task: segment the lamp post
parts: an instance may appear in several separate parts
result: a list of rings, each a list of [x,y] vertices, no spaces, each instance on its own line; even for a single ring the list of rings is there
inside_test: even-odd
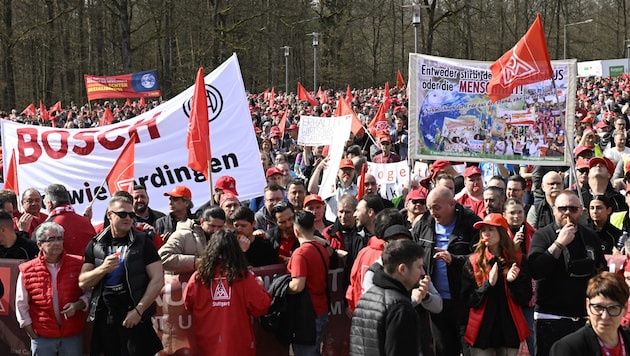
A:
[[[314,92],[317,92],[317,48],[319,44],[318,38],[319,34],[320,33],[314,32],[312,34],[311,32],[312,38],[312,44],[314,51]]]
[[[565,24],[564,27],[564,32],[563,51],[563,58],[567,60],[567,27],[571,26],[584,24],[589,23],[593,21],[593,19],[590,19],[582,21],[573,23]]]
[[[418,53],[418,27],[420,23],[421,19],[420,18],[420,11],[421,9],[420,4],[414,1],[411,6],[412,8],[412,22],[414,29],[414,53]]]
[[[288,77],[288,70],[289,72],[288,65],[288,59],[290,52],[290,48],[292,47],[287,46],[283,46],[282,49],[284,49],[285,65],[285,97],[289,90]]]
[[[629,72],[630,72],[630,39],[626,39],[624,42],[626,43],[627,51],[627,66],[624,71],[624,73]]]

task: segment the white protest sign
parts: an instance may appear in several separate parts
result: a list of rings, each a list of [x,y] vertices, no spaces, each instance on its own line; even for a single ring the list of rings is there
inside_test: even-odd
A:
[[[339,165],[344,153],[345,143],[348,139],[350,134],[352,118],[349,114],[341,117],[335,117],[325,118],[335,122],[334,129],[328,133],[330,141],[328,156],[329,158],[328,165],[324,170],[322,177],[322,182],[319,190],[319,194],[324,200],[335,194],[337,175]]]
[[[155,108],[132,119],[115,124],[97,128],[77,129],[48,128],[24,125],[2,119],[2,147],[5,153],[14,149],[19,156],[17,162],[19,186],[22,191],[32,186],[43,193],[45,187],[54,183],[64,184],[70,193],[75,209],[80,213],[94,198],[94,221],[99,221],[104,214],[109,195],[106,189],[98,189],[126,142],[133,133],[137,133],[139,139],[135,146],[135,178],[137,183],[145,185],[151,199],[150,207],[168,213],[168,199],[162,195],[178,185],[184,185],[190,188],[195,206],[201,205],[209,200],[209,186],[203,175],[187,168],[187,157],[186,138],[193,87],[189,87],[174,98]],[[205,77],[210,122],[211,166],[214,181],[226,174],[236,179],[239,198],[243,200],[262,195],[265,182],[256,139],[251,122],[248,104],[237,58],[235,54],[231,58]]]
[[[369,162],[366,172],[371,174],[375,177],[376,181],[379,186],[379,192],[382,197],[389,200],[397,196],[402,196],[403,184],[407,185],[409,180],[409,168],[406,161],[400,161],[402,162],[380,164]]]

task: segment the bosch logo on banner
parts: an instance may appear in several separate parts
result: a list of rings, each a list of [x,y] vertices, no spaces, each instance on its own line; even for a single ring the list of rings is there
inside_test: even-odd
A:
[[[208,105],[208,114],[209,122],[211,122],[219,116],[222,111],[223,107],[223,98],[219,90],[215,87],[206,83],[206,97]],[[183,103],[183,110],[186,116],[189,117],[191,109],[192,101],[192,95],[191,98]]]

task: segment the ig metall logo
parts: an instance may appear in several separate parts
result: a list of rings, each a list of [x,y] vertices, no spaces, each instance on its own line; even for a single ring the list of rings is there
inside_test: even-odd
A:
[[[206,98],[208,110],[208,114],[209,122],[211,122],[219,116],[222,111],[223,107],[223,99],[221,94],[219,90],[215,87],[205,83]],[[186,116],[189,117],[191,112],[192,104],[192,97],[183,103],[183,110]]]

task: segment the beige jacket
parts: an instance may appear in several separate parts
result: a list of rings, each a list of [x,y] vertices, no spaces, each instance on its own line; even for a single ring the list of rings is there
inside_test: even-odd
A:
[[[195,268],[195,259],[201,257],[207,245],[205,234],[200,225],[196,223],[191,219],[187,219],[186,221],[178,222],[176,229],[172,234],[167,241],[159,250],[159,254],[162,261],[165,272],[178,273],[194,272]]]

